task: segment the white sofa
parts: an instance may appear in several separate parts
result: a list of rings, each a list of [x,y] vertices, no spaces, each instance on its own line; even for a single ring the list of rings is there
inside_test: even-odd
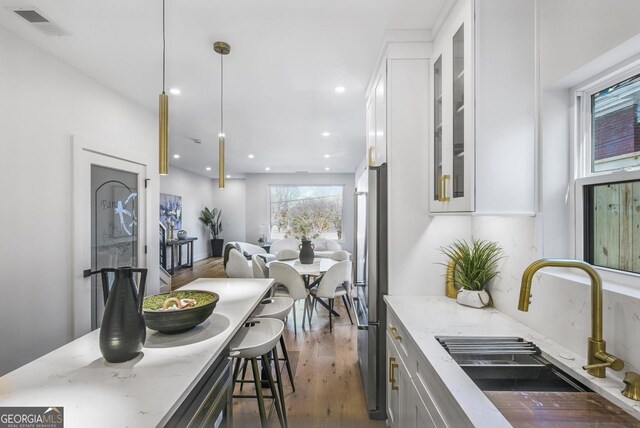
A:
[[[318,238],[311,241],[314,246],[314,255],[318,258],[330,258],[335,251],[340,251],[342,248],[337,242],[330,240]],[[285,249],[299,251],[300,240],[292,238],[288,238],[284,239],[276,240],[271,243],[270,253],[277,256],[279,252]]]
[[[225,267],[228,262],[229,247],[235,247],[237,243],[240,247],[242,255],[248,260],[249,267],[251,264],[251,256],[258,254],[264,257],[266,262],[274,261],[276,258],[275,254],[271,254],[267,253],[265,249],[259,246],[252,244],[244,242],[236,241],[229,241],[225,246],[223,263]]]

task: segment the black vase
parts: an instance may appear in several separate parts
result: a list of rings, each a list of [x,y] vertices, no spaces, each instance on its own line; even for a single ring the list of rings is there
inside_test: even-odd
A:
[[[142,347],[146,338],[146,329],[142,309],[146,281],[147,269],[121,268],[106,268],[101,270],[104,295],[106,299],[106,303],[101,326],[99,345],[101,352],[106,361],[113,363],[119,363],[133,359],[142,351]],[[133,275],[136,271],[141,273],[140,282],[137,291]],[[112,285],[108,289],[109,279],[109,273],[113,273],[114,277]]]
[[[301,264],[312,264],[314,260],[315,255],[314,254],[314,245],[308,240],[302,240],[302,242],[299,246],[299,259]]]

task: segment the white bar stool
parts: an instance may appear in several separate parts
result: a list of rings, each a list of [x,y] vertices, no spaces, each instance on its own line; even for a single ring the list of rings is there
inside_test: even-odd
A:
[[[283,322],[290,312],[294,304],[294,300],[289,297],[270,297],[261,302],[251,316],[253,318],[272,318],[281,320]],[[287,349],[283,335],[282,334],[279,340],[283,355],[278,361],[284,361],[286,366],[293,392],[295,392],[295,386],[291,367]],[[243,379],[244,377],[244,369],[243,371]],[[284,401],[282,405],[284,408]]]
[[[233,395],[233,398],[257,398],[262,428],[266,428],[268,424],[264,404],[264,398],[273,398],[281,427],[287,427],[286,410],[281,404],[283,400],[279,399],[270,368],[269,354],[273,353],[274,362],[278,360],[276,346],[284,329],[284,324],[281,320],[268,318],[248,320],[230,342],[230,356],[236,358],[236,362],[233,375],[233,386],[237,381],[239,367],[242,359],[250,360],[253,373],[253,380],[256,390],[256,395]],[[260,358],[271,390],[272,396],[263,396],[262,389],[262,382],[258,365],[258,358]],[[282,396],[281,378],[279,370],[276,370],[276,375]]]

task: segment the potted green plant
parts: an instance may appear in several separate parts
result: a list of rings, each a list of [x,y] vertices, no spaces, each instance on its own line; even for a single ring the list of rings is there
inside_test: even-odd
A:
[[[471,245],[464,240],[457,240],[448,246],[440,248],[441,252],[447,256],[453,265],[453,279],[457,288],[459,288],[456,299],[459,304],[479,308],[486,306],[490,303],[490,296],[486,289],[490,281],[499,275],[497,268],[499,262],[504,256],[503,250],[496,242],[472,239]]]
[[[206,206],[201,212],[199,219],[208,228],[211,238],[210,242],[212,254],[213,257],[221,257],[222,253],[224,240],[218,238],[223,229],[221,218],[221,211],[216,208],[209,210]]]

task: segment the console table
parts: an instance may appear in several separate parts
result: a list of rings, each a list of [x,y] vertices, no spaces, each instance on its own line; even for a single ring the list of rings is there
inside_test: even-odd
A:
[[[169,270],[165,265],[164,268],[173,276],[175,269],[185,267],[193,267],[193,242],[199,238],[195,237],[186,237],[188,238],[170,240],[166,241],[165,246],[165,251],[170,249],[171,257],[171,265]],[[186,246],[187,255],[187,259],[186,263],[182,263],[182,246]],[[175,250],[177,246],[178,252],[178,264],[175,263]],[[166,264],[166,257],[165,262]]]

